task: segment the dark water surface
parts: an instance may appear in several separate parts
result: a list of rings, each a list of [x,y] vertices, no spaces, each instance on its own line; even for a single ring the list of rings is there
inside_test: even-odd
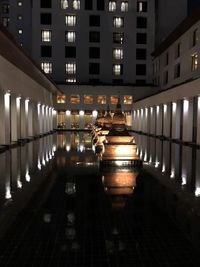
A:
[[[112,169],[99,169],[98,160],[93,151],[90,135],[86,133],[69,133],[49,136],[10,151],[0,154],[0,163],[5,172],[1,173],[1,200],[0,229],[6,229],[5,224],[9,225],[6,234],[1,234],[0,247],[0,266],[79,266],[83,267],[132,266],[199,266],[195,249],[187,237],[174,221],[168,217],[164,208],[160,205],[154,205],[159,186],[158,182],[143,170],[120,167]]]

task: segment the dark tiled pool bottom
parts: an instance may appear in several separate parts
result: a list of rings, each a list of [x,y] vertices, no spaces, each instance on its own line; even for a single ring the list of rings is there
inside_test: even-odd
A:
[[[61,173],[57,178],[45,201],[41,201],[42,192],[34,199],[18,218],[5,237],[1,242],[1,247],[0,266],[63,266],[98,267],[167,266],[200,266],[197,261],[197,257],[191,244],[164,213],[153,206],[147,197],[148,193],[148,183],[146,183],[148,177],[138,176],[137,181],[137,185],[132,195],[128,197],[124,195],[108,195],[105,190],[102,183],[101,177],[97,175],[78,175],[73,179]]]

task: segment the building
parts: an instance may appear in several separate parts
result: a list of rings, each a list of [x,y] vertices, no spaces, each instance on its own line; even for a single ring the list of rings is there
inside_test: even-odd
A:
[[[140,86],[140,91],[149,93],[149,89],[146,86],[152,85],[152,65],[151,54],[154,49],[155,5],[154,1],[110,1],[94,0],[80,1],[74,0],[46,1],[42,0],[32,1],[11,1],[1,1],[2,17],[2,22],[6,26],[19,42],[30,54],[34,60],[40,64],[44,72],[49,75],[64,92],[64,96],[58,96],[56,108],[59,111],[58,116],[58,124],[63,124],[63,111],[72,113],[79,116],[79,111],[83,111],[91,116],[95,106],[99,109],[106,109],[108,104],[111,105],[111,109],[115,105],[118,94],[120,94],[122,103],[124,103],[127,115],[131,114],[131,106],[136,97],[135,92],[138,86]],[[86,125],[87,117],[84,122],[81,123]],[[101,93],[103,87],[104,93]]]

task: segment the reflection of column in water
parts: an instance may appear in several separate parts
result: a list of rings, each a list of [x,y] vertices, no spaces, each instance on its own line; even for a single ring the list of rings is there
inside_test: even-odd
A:
[[[182,169],[181,171],[182,185],[188,184],[187,185],[191,186],[192,170],[192,149],[191,147],[183,146],[182,147]]]
[[[162,165],[162,145],[163,147],[162,141],[161,141],[158,139],[156,139],[156,151],[155,155],[156,153],[155,162],[155,166],[157,169],[160,165],[161,163]]]
[[[79,146],[77,148],[78,151],[82,152],[84,149],[84,137],[83,132],[79,132]]]
[[[196,164],[196,168],[195,172],[196,170],[195,181],[195,196],[199,197],[200,195],[200,164]],[[197,163],[200,162],[200,150],[196,150],[196,161]]]
[[[11,189],[12,184],[11,167],[11,159],[10,150],[3,153],[4,158],[5,170],[4,176],[5,174],[5,199],[7,199],[7,200],[12,198]]]
[[[17,181],[17,188],[22,188],[23,184],[22,186],[21,175],[21,147],[19,147],[21,146],[17,147],[16,152],[17,152],[17,156],[14,161],[17,163],[17,169],[16,173]]]
[[[66,148],[67,152],[69,152],[71,148],[71,132],[67,132],[65,133],[66,137]]]
[[[170,171],[170,157],[171,159],[170,154],[170,142],[168,141],[163,141],[163,149],[162,164],[162,172],[166,172],[169,173]]]

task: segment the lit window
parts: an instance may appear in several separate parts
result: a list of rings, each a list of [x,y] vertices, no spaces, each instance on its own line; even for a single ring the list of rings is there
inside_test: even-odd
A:
[[[113,35],[113,41],[114,43],[123,44],[124,40],[124,33],[116,32],[114,32]]]
[[[65,19],[66,26],[75,26],[76,24],[76,16],[74,15],[67,15],[66,14]]]
[[[114,22],[114,27],[119,28],[123,27],[123,23],[124,25],[123,21],[124,23],[123,18],[119,17],[114,17],[113,24]]]
[[[66,0],[61,0],[61,9],[67,9],[68,7],[68,1]]]
[[[57,95],[57,103],[66,103],[66,96],[64,95]]]
[[[41,38],[42,42],[51,42],[51,30],[42,30],[41,33]]]
[[[116,48],[114,49],[113,50],[113,58],[118,59],[123,59],[123,49],[121,48]]]
[[[137,4],[137,12],[147,12],[147,2],[142,1],[138,1]]]
[[[22,6],[22,2],[20,1],[19,0],[17,4],[20,8]]]
[[[80,102],[80,96],[78,95],[71,95],[71,104],[79,104]]]
[[[100,104],[106,104],[106,96],[104,95],[100,95],[98,96],[97,97],[97,103]]]
[[[193,71],[197,69],[198,67],[198,54],[196,53],[192,55],[191,58],[192,59],[191,66],[191,70]]]
[[[21,34],[23,34],[23,30],[22,29],[18,29],[18,33]]]
[[[123,67],[122,64],[114,64],[113,67],[113,74],[116,75],[122,75],[123,71]]]
[[[124,104],[125,104],[129,105],[133,103],[133,97],[129,95],[125,95],[127,96],[124,96]]]
[[[121,11],[123,12],[127,12],[128,10],[128,2],[127,1],[123,1],[121,4]]]
[[[91,95],[84,95],[84,104],[93,104],[93,96]]]
[[[76,10],[80,10],[80,1],[78,0],[74,0],[73,3],[73,9]]]
[[[76,72],[76,63],[66,63],[66,74],[75,74]]]
[[[198,40],[197,30],[196,28],[193,32],[192,41],[192,45],[195,46],[196,45]]]
[[[48,73],[46,74],[52,73],[52,63],[48,62],[42,62],[41,65],[42,70],[46,73]]]
[[[109,11],[113,12],[114,11],[116,10],[116,1],[110,1],[109,4]]]
[[[118,102],[118,96],[111,96],[110,99],[110,103],[114,105],[116,105]]]
[[[74,31],[66,31],[65,34],[65,38],[66,42],[74,43],[75,41],[76,35]]]
[[[66,83],[71,84],[76,83],[76,79],[74,78],[68,78],[67,80],[66,78]]]

